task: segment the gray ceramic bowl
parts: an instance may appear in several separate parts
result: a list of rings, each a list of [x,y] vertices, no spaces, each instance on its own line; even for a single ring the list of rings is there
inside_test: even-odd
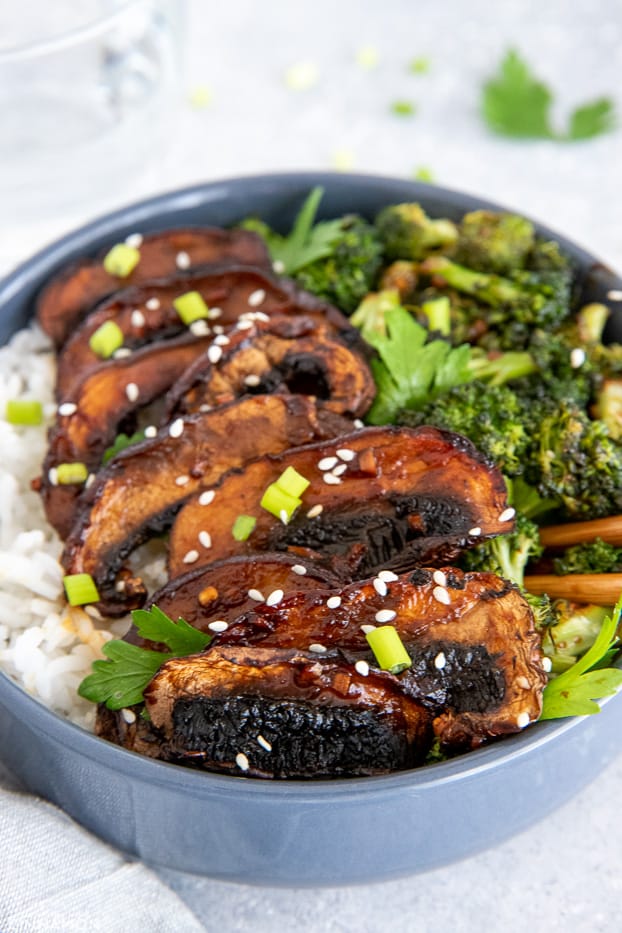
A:
[[[622,697],[612,698],[598,716],[538,724],[518,735],[452,761],[384,777],[316,782],[272,782],[196,772],[143,758],[105,742],[54,715],[0,673],[0,756],[30,790],[51,799],[95,834],[146,862],[223,879],[269,885],[327,885],[385,880],[449,863],[492,845],[540,820],[595,776],[619,749],[618,726]],[[69,260],[93,252],[137,230],[147,231],[190,224],[228,224],[253,211],[286,230],[304,195],[317,183],[326,188],[321,213],[330,217],[354,210],[371,217],[386,203],[418,199],[431,215],[456,217],[486,202],[426,185],[374,177],[311,173],[247,178],[209,184],[154,198],[107,216],[75,232],[32,258],[0,285],[0,339],[4,341],[30,318],[34,295],[48,276]],[[604,299],[609,289],[622,287],[622,282],[587,253],[542,227],[541,232],[556,237],[577,262],[582,274],[584,300]]]

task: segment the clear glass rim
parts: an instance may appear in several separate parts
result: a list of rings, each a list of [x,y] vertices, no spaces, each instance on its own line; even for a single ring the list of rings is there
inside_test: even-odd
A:
[[[43,39],[10,47],[0,48],[0,65],[11,62],[19,62],[38,57],[52,54],[80,44],[98,36],[125,17],[130,9],[144,7],[151,0],[125,0],[118,7],[108,13],[99,15],[83,25],[58,34],[47,39]]]

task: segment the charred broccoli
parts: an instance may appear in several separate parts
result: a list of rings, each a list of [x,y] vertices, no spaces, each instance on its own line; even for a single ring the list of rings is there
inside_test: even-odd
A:
[[[453,246],[458,236],[456,225],[448,219],[430,219],[418,203],[403,203],[385,207],[376,217],[375,224],[384,248],[385,255],[388,260],[416,260],[421,259],[433,251]]]
[[[510,581],[523,590],[525,570],[529,561],[540,557],[543,551],[540,541],[539,529],[536,523],[521,513],[517,512],[513,531],[488,540],[466,552],[463,557],[464,566],[470,571],[492,572]]]
[[[459,236],[456,248],[456,261],[475,270],[506,275],[515,270],[524,268],[528,257],[535,244],[535,234],[533,226],[528,220],[517,215],[483,210],[476,210],[466,214],[459,225]]]
[[[593,541],[575,545],[566,549],[563,554],[553,560],[553,566],[555,573],[560,575],[569,574],[586,574],[619,572],[622,568],[622,549],[607,543],[598,538]]]

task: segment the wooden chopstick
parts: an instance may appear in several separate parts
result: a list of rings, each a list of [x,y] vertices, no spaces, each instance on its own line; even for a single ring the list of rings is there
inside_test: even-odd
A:
[[[574,523],[544,527],[540,529],[540,539],[543,546],[547,548],[561,548],[592,541],[597,537],[614,546],[622,547],[622,515],[616,515],[605,518]]]
[[[607,573],[603,574],[576,574],[562,575],[546,574],[525,576],[524,584],[527,591],[536,595],[546,594],[553,598],[562,598],[582,603],[591,603],[604,606],[614,606],[622,592],[622,573]]]

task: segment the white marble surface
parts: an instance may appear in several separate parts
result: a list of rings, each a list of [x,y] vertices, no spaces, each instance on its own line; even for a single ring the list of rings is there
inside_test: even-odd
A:
[[[622,114],[622,8],[617,0],[556,0],[548,3],[519,0],[427,3],[410,0],[306,2],[231,0],[227,5],[190,0],[184,61],[184,97],[170,121],[170,143],[122,191],[100,192],[95,200],[25,227],[8,227],[0,209],[0,268],[5,270],[51,238],[100,211],[150,193],[203,180],[268,171],[334,167],[347,162],[351,170],[408,177],[422,164],[432,169],[437,183],[496,199],[548,223],[622,270],[622,130],[587,143],[511,142],[490,136],[478,117],[478,88],[509,45],[516,45],[558,92],[555,114],[560,121],[574,104],[602,94],[614,94]],[[418,931],[540,930],[594,933],[618,930],[622,884],[622,819],[619,806],[622,766],[620,757],[588,788],[545,821],[503,845],[461,863],[414,878],[361,888],[289,891],[229,885],[171,873],[161,873],[210,931],[350,931]],[[286,86],[283,75],[290,65],[306,60],[318,67],[315,87],[297,93]],[[368,43],[378,49],[377,68],[365,71],[356,64],[356,51]],[[394,99],[411,99],[418,109],[412,118],[397,118],[388,110]],[[198,109],[189,106],[189,93],[205,86],[212,92],[211,105]],[[406,64],[417,55],[430,59],[429,73],[410,75]]]

